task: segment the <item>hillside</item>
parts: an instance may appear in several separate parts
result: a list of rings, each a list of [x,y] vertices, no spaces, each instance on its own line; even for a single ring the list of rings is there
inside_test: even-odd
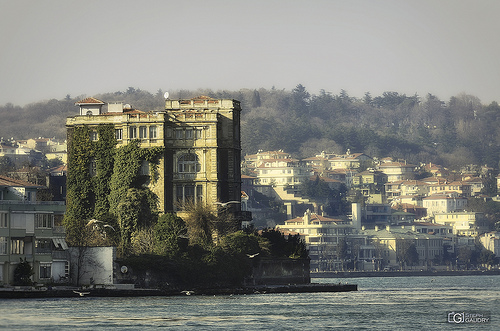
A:
[[[339,94],[323,91],[316,95],[308,93],[305,87],[299,85],[291,91],[274,89],[243,89],[238,91],[182,90],[169,93],[172,99],[188,98],[203,94],[216,98],[232,98],[242,101],[242,143],[243,155],[257,151],[283,149],[298,158],[312,156],[322,151],[342,153],[349,149],[354,152],[364,152],[373,157],[391,156],[406,159],[411,163],[432,162],[455,168],[470,164],[479,164],[497,168],[500,155],[500,106],[495,102],[484,106],[476,96],[461,94],[444,101],[433,95],[419,96],[408,96],[394,92],[385,92],[379,96],[372,96],[367,92],[363,98],[350,97],[343,89]],[[65,99],[39,102],[22,107],[7,104],[0,107],[0,137],[22,139],[41,136],[65,139],[65,118],[77,114],[78,108],[73,104],[86,96],[72,97],[68,95]],[[131,104],[134,108],[142,110],[161,110],[163,106],[163,91],[158,90],[155,94],[131,87],[126,91],[100,94],[92,96],[107,102],[118,101]]]

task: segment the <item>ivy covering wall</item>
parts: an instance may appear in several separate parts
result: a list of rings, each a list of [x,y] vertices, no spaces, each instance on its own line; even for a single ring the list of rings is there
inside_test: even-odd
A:
[[[138,140],[133,141],[126,145],[116,148],[117,143],[114,133],[114,126],[110,124],[102,124],[96,127],[82,126],[71,128],[68,132],[68,168],[67,191],[67,207],[64,223],[66,227],[67,240],[70,245],[81,246],[92,246],[97,244],[89,240],[89,230],[87,226],[90,219],[95,219],[110,226],[114,231],[105,237],[109,239],[107,244],[118,245],[120,253],[126,255],[130,245],[130,237],[134,232],[155,222],[158,215],[158,198],[146,185],[151,181],[155,181],[158,176],[157,169],[158,162],[163,153],[163,147],[141,148]],[[148,162],[150,171],[149,175],[141,175],[141,167],[143,160]],[[92,142],[91,137],[92,131],[97,131],[97,139]]]

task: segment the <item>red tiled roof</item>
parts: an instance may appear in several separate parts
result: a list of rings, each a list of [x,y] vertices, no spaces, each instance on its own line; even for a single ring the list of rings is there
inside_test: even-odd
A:
[[[439,227],[444,226],[443,224],[439,224],[427,222],[414,222],[413,224],[417,226],[434,226]]]
[[[99,100],[92,97],[90,97],[85,99],[84,99],[75,103],[76,105],[85,104],[105,104],[104,102]]]
[[[314,181],[319,177],[319,179],[325,182],[330,182],[341,183],[341,181],[334,179],[326,177],[319,176],[317,175],[316,175],[309,177],[310,182],[311,181]]]
[[[383,163],[378,166],[381,167],[415,167],[415,165],[411,164],[406,164],[402,162],[386,162],[388,163]]]
[[[427,200],[442,199],[451,199],[449,200],[456,199],[468,199],[464,197],[452,197],[445,195],[431,195],[431,196],[423,198],[423,200]]]
[[[311,213],[310,218],[310,223],[317,221],[324,222],[330,222],[337,223],[337,222],[341,223],[343,221],[339,219],[334,219],[325,217],[314,213]],[[292,222],[304,222],[304,218],[302,217],[297,217],[297,218],[286,220],[285,223]]]
[[[192,98],[192,100],[217,100],[208,96],[202,95]]]
[[[34,184],[26,181],[14,179],[9,177],[0,175],[0,186],[19,187],[42,187],[44,186]]]
[[[56,172],[67,171],[67,165],[63,165],[49,169],[50,172]]]

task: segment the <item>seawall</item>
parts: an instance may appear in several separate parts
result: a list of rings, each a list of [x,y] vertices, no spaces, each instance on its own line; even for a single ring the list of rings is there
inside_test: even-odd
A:
[[[345,271],[331,272],[311,272],[311,278],[348,278],[371,277],[390,277],[423,276],[451,276],[494,275],[500,275],[500,270],[468,270],[446,271],[383,271],[365,272],[355,271],[349,272]]]
[[[299,284],[297,285],[266,285],[250,286],[231,288],[200,288],[183,291],[176,289],[167,290],[153,289],[117,289],[103,288],[79,290],[66,288],[46,290],[24,289],[4,288],[0,289],[0,299],[44,298],[71,298],[106,297],[129,297],[152,296],[170,296],[193,295],[234,295],[257,294],[284,293],[308,293],[331,292],[342,292],[357,291],[357,284]]]

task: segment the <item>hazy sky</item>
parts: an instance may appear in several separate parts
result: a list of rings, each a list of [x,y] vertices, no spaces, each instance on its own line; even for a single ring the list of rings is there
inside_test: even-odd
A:
[[[75,96],[127,90],[129,86],[149,91],[205,88],[235,90],[242,88],[265,88],[292,89],[298,84],[303,84],[310,93],[317,94],[322,89],[337,94],[344,88],[351,96],[362,97],[368,90],[374,97],[385,91],[394,91],[408,95],[432,93],[444,100],[463,92],[478,96],[484,104],[500,100],[500,0],[303,0],[244,0],[167,1],[161,0],[77,0],[0,0],[0,106],[8,102],[20,105],[52,98],[61,99],[68,94]]]

